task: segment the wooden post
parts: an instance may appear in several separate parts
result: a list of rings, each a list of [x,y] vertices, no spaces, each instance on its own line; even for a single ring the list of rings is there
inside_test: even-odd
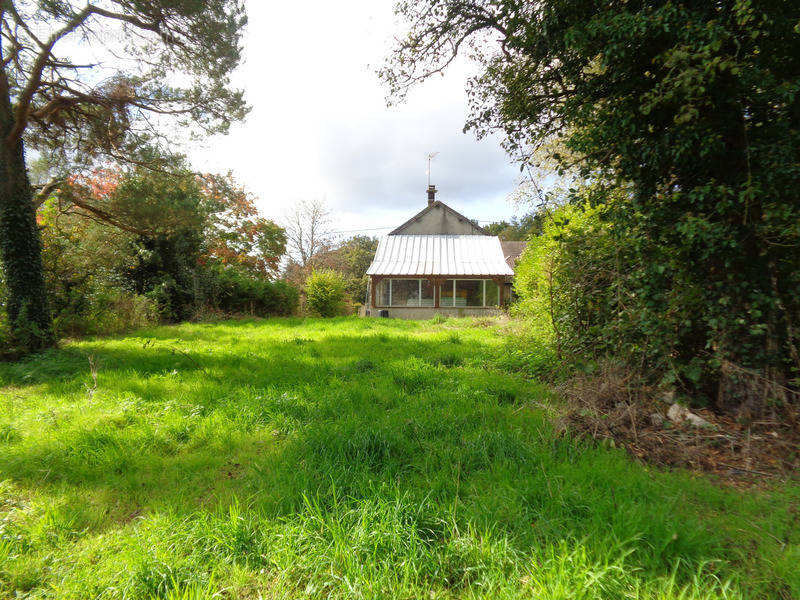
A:
[[[370,280],[370,296],[371,304],[370,308],[373,309],[376,307],[376,277],[371,275]]]
[[[493,279],[498,286],[498,305],[503,307],[504,297],[505,277],[498,277]]]

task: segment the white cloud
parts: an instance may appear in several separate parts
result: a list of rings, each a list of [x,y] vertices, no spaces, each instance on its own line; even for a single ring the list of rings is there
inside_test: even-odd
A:
[[[514,188],[519,174],[494,138],[477,141],[472,134],[461,133],[467,114],[465,84],[467,70],[465,65],[412,91],[406,103],[387,109],[384,96],[387,91],[374,73],[390,50],[393,32],[401,31],[394,22],[391,1],[274,3],[255,0],[248,3],[249,24],[244,42],[245,62],[235,75],[235,84],[244,88],[252,110],[246,122],[234,126],[228,136],[215,138],[189,153],[198,169],[217,172],[233,171],[238,180],[259,198],[258,206],[265,216],[279,219],[296,198],[324,197],[333,210],[337,229],[346,230],[399,225],[425,205],[426,155],[435,151],[432,181],[440,190],[439,198],[470,217],[482,220],[505,219],[516,212],[506,199]]]

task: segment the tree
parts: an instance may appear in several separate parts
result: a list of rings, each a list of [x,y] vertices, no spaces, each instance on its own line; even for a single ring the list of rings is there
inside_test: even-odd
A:
[[[64,172],[105,160],[131,161],[164,169],[165,163],[153,159],[166,140],[161,126],[169,116],[194,134],[224,132],[232,121],[242,118],[246,112],[241,92],[229,89],[229,75],[240,59],[239,37],[246,20],[240,0],[175,1],[167,0],[99,0],[80,5],[70,0],[35,2],[4,0],[0,4],[0,65],[0,251],[7,287],[6,310],[14,342],[31,352],[54,343],[42,269],[41,244],[35,220],[35,207],[25,159],[25,145],[46,155]],[[98,63],[86,64],[70,58],[80,39],[97,41],[101,35],[108,52]],[[45,197],[58,183],[57,179],[44,186]]]
[[[796,191],[800,178],[800,9],[797,4],[757,0],[721,2],[621,2],[601,0],[546,0],[542,2],[477,0],[412,0],[398,4],[398,11],[410,21],[410,34],[401,41],[383,75],[399,98],[409,86],[445,69],[462,49],[472,45],[484,68],[468,87],[473,111],[466,126],[481,134],[497,129],[504,131],[507,149],[523,158],[530,149],[559,138],[574,156],[552,155],[561,170],[578,164],[585,178],[625,191],[610,201],[599,186],[592,191],[592,202],[606,204],[602,221],[630,252],[630,263],[622,265],[635,302],[611,318],[636,324],[626,344],[631,355],[647,356],[646,364],[717,404],[733,401],[764,406],[764,398],[741,397],[723,374],[730,361],[780,383],[800,373],[800,202]]]
[[[95,169],[89,173],[72,175],[66,178],[52,194],[61,212],[70,213],[140,236],[150,237],[170,233],[179,229],[202,228],[208,212],[216,209],[215,205],[202,194],[200,179],[183,164],[179,164],[169,173],[154,171],[145,167],[136,167],[127,170],[106,168]]]
[[[207,174],[202,176],[203,192],[209,203],[209,221],[205,237],[207,247],[206,254],[208,260],[239,266],[254,275],[270,278],[277,277],[280,260],[286,251],[286,233],[284,229],[272,221],[259,217],[252,195],[247,193],[242,187],[237,185],[230,173],[224,177]]]
[[[366,297],[368,279],[366,273],[374,257],[378,243],[378,239],[370,236],[356,235],[342,242],[332,249],[318,253],[314,258],[313,263],[314,268],[325,268],[334,270],[341,274],[345,282],[345,292],[356,302],[363,302]]]
[[[528,213],[519,218],[513,217],[510,222],[506,221],[494,222],[484,226],[483,228],[489,235],[497,235],[501,240],[510,241],[522,241],[527,240],[533,235],[538,235],[542,232],[543,226],[544,212],[538,211]]]
[[[322,250],[330,248],[332,244],[332,237],[330,227],[330,211],[323,200],[317,199],[312,201],[302,200],[297,203],[286,216],[286,232],[288,248],[293,260],[304,269],[309,266],[314,257]]]
[[[169,173],[154,171],[143,166],[125,170],[100,169],[88,175],[70,177],[45,204],[46,209],[56,208],[59,214],[69,217],[55,221],[62,233],[71,225],[79,231],[94,232],[114,248],[112,269],[125,286],[137,295],[145,295],[156,301],[161,318],[169,320],[188,318],[194,310],[197,302],[197,266],[207,247],[208,230],[213,230],[212,218],[226,208],[225,199],[211,195],[205,185],[206,180],[186,169]],[[85,263],[90,276],[103,265],[93,256],[84,258],[73,256],[71,262]],[[74,254],[93,248],[86,245],[91,239],[87,236],[71,248]],[[58,241],[59,236],[48,235],[49,240]],[[113,244],[114,240],[122,238],[123,245]],[[86,227],[89,222],[96,227]],[[59,279],[65,274],[57,273]]]

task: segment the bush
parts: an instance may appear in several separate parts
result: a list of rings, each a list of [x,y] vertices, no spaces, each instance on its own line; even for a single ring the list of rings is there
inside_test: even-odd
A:
[[[323,317],[331,317],[344,314],[346,308],[345,295],[345,280],[338,272],[328,269],[314,271],[306,281],[307,306],[311,312]]]
[[[158,308],[154,300],[143,295],[139,295],[111,285],[95,285],[76,290],[69,296],[76,296],[80,293],[80,298],[68,298],[66,303],[63,298],[58,298],[63,301],[55,307],[53,312],[54,330],[57,336],[70,336],[112,334],[119,333],[156,324],[159,320]]]
[[[544,221],[542,234],[531,239],[517,265],[515,287],[519,301],[513,310],[528,320],[531,336],[550,341],[559,358],[573,358],[591,356],[605,349],[598,346],[605,340],[597,335],[597,326],[608,317],[605,310],[605,294],[616,289],[599,276],[607,272],[606,233],[598,224],[597,211],[581,206],[566,205],[555,209]]]
[[[696,406],[713,406],[719,411],[756,416],[774,406],[785,406],[798,396],[779,377],[774,381],[769,372],[747,368],[728,359],[722,347],[712,345],[698,351],[698,340],[708,333],[697,316],[707,312],[707,291],[683,274],[678,263],[643,262],[638,255],[640,239],[628,237],[628,232],[609,222],[609,211],[621,210],[618,205],[626,202],[625,198],[611,195],[602,203],[566,205],[555,210],[545,220],[543,234],[532,239],[518,263],[515,287],[521,300],[515,310],[529,322],[534,336],[547,341],[560,364],[590,372],[610,358],[632,371],[643,374],[650,384],[672,388],[690,404]],[[746,378],[762,381],[759,389],[745,382]],[[661,275],[663,281],[653,282]]]
[[[284,281],[272,281],[254,277],[234,267],[223,267],[218,265],[208,268],[201,274],[203,293],[201,305],[207,308],[212,308],[230,314],[246,314],[263,317],[270,316],[287,316],[296,312],[299,302],[299,293],[296,287]]]
[[[282,281],[272,281],[252,276],[236,268],[214,265],[194,268],[182,283],[167,275],[142,295],[126,289],[125,282],[106,273],[91,274],[70,280],[50,278],[51,301],[55,333],[61,337],[120,333],[166,321],[186,320],[203,314],[268,316],[289,315],[296,311],[299,300],[298,289]]]
[[[531,240],[518,263],[515,287],[520,300],[514,310],[530,324],[527,332],[533,339],[547,340],[556,359],[554,365],[564,362],[573,367],[590,369],[604,358],[610,356],[639,367],[645,364],[655,379],[679,367],[668,348],[675,343],[673,331],[657,330],[658,323],[645,322],[636,280],[639,270],[631,256],[630,243],[613,235],[613,231],[602,219],[604,207],[591,207],[587,204],[569,204],[555,209],[545,219],[542,234]],[[541,354],[541,347],[534,354]]]
[[[155,303],[146,297],[115,288],[111,288],[98,293],[94,299],[89,313],[88,324],[88,333],[95,334],[120,333],[152,325],[158,323],[158,315]]]

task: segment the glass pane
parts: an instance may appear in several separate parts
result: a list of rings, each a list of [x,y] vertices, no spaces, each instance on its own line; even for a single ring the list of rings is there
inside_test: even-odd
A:
[[[421,306],[430,307],[434,306],[434,286],[427,280],[422,280],[421,285],[422,295],[420,304]]]
[[[415,279],[396,279],[392,281],[392,306],[419,306],[419,280]]]
[[[498,285],[494,281],[490,280],[486,280],[486,306],[494,306],[498,305],[499,299],[499,290]]]
[[[441,291],[440,302],[440,306],[445,307],[450,307],[454,306],[453,297],[453,280],[446,280],[442,286]]]
[[[376,289],[376,302],[378,306],[389,306],[389,280],[384,279],[380,281]]]
[[[483,306],[483,291],[482,280],[456,280],[456,289],[455,306]]]

